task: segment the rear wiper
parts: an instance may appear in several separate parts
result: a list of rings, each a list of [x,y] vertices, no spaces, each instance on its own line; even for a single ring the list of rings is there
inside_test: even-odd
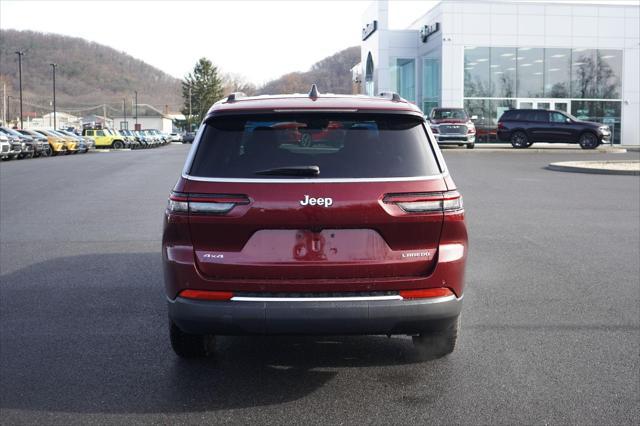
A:
[[[267,169],[254,172],[254,174],[263,175],[269,175],[292,176],[316,176],[320,174],[320,168],[315,165],[309,165],[307,166],[298,166],[280,167]]]

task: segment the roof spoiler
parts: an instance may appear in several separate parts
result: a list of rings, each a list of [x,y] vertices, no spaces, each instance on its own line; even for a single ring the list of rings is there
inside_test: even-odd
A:
[[[386,91],[380,93],[379,96],[390,100],[394,102],[398,102],[403,101],[399,94],[395,92]]]

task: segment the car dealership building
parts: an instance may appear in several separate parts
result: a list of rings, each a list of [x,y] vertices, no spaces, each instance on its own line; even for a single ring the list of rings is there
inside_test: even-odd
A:
[[[386,91],[397,91],[402,97],[417,104],[427,115],[434,106],[464,107],[469,114],[477,116],[476,125],[484,140],[491,141],[494,137],[497,120],[507,108],[542,108],[566,111],[580,119],[608,124],[612,129],[615,143],[640,145],[640,6],[634,5],[586,4],[537,2],[471,1],[441,2],[425,13],[416,2],[416,20],[406,29],[390,29],[388,23],[389,5],[388,1],[375,1],[364,13],[362,23],[361,63],[352,69],[361,92],[371,95]]]

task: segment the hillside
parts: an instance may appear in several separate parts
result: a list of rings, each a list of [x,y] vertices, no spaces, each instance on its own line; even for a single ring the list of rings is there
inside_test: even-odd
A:
[[[23,58],[23,93],[25,114],[30,111],[43,112],[41,108],[32,105],[49,106],[52,96],[52,73],[50,63],[57,63],[56,80],[56,94],[58,109],[62,111],[77,109],[91,105],[106,103],[121,105],[123,97],[130,101],[137,89],[139,102],[153,105],[161,110],[167,104],[171,110],[177,110],[182,103],[180,91],[180,80],[173,77],[127,54],[106,46],[79,38],[30,31],[0,30],[0,78],[7,82],[7,95],[18,97],[18,62],[15,50],[25,50]],[[15,108],[15,103],[10,107]]]
[[[264,86],[258,89],[258,94],[297,93],[307,93],[312,83],[316,83],[320,92],[327,93],[337,93],[348,94],[352,93],[352,86],[350,69],[360,61],[360,46],[354,46],[343,50],[318,62],[312,66],[310,70],[306,72],[295,72],[284,75],[278,79],[267,82]]]

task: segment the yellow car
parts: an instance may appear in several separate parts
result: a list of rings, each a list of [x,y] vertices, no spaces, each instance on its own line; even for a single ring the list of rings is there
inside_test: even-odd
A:
[[[55,156],[56,155],[63,155],[67,153],[67,149],[66,144],[64,139],[46,130],[34,130],[38,133],[46,137],[51,148],[51,155]]]
[[[56,131],[48,131],[51,133],[58,136],[64,140],[68,155],[69,154],[76,154],[78,151],[78,141],[74,138],[72,137]]]
[[[107,129],[84,129],[82,134],[91,138],[95,141],[96,148],[110,148],[119,149],[124,148],[126,144],[123,137],[112,133]]]

